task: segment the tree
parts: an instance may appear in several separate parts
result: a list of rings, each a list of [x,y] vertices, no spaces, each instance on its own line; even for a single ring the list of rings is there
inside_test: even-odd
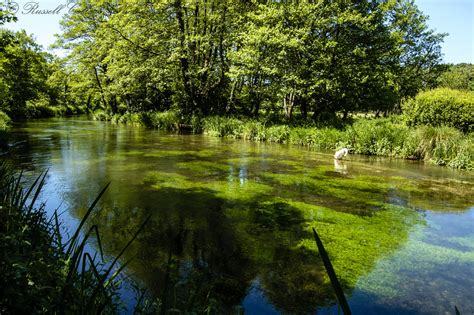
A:
[[[13,13],[18,5],[18,4],[10,2],[11,1],[5,1],[5,3],[2,3],[0,9],[0,25],[4,25],[6,23],[12,22],[16,22],[17,18],[14,13]]]
[[[456,65],[450,65],[448,70],[441,75],[437,80],[440,87],[445,87],[453,89],[466,90],[474,91],[474,65],[472,64],[461,63]]]
[[[48,77],[48,55],[42,52],[40,46],[29,36],[24,31],[14,32],[3,29],[0,29],[0,41],[4,44],[0,52],[0,93],[3,97],[0,100],[0,110],[5,112],[12,117],[25,115],[27,101],[33,100],[39,97],[41,93],[47,93],[47,91],[45,83]]]
[[[207,115],[239,113],[248,116],[258,116],[260,112],[283,114],[289,121],[298,110],[305,119],[311,111],[315,120],[325,120],[339,112],[346,116],[351,111],[389,111],[395,109],[402,99],[412,96],[419,90],[433,85],[440,70],[440,43],[444,35],[435,33],[426,26],[426,18],[411,0],[393,1],[266,1],[164,0],[140,3],[126,2],[100,2],[93,5],[91,1],[81,0],[73,12],[64,19],[60,45],[70,49],[69,64],[89,89],[83,98],[111,112],[179,109],[184,115],[199,114]]]

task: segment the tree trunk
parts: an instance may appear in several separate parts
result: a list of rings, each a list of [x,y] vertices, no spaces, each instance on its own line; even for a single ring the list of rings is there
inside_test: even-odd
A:
[[[285,95],[283,99],[283,105],[285,113],[286,118],[289,120],[291,120],[292,116],[292,114],[295,102],[295,93],[296,92],[292,91],[291,92]]]
[[[94,71],[96,80],[101,94],[101,96],[105,109],[107,109],[107,104],[104,93],[100,80],[98,74],[97,69],[98,68],[94,67]]]
[[[178,36],[181,52],[180,62],[181,68],[181,74],[183,82],[185,92],[186,96],[184,112],[189,113],[191,109],[190,110],[189,102],[194,102],[194,97],[190,83],[189,74],[188,75],[189,67],[189,63],[188,59],[185,55],[186,51],[185,44],[185,26],[182,9],[182,4],[181,0],[175,0],[174,5],[176,16],[176,20],[178,24],[179,32]]]

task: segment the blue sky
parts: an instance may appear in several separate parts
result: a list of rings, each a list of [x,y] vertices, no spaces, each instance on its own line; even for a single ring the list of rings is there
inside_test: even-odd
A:
[[[444,56],[444,61],[450,63],[458,63],[463,62],[474,63],[474,0],[415,0],[415,2],[422,11],[430,17],[428,24],[433,29],[441,33],[449,33],[442,45],[442,49]],[[6,27],[16,30],[25,29],[29,34],[33,34],[37,41],[45,48],[54,42],[54,34],[60,32],[59,21],[62,15],[67,12],[67,8],[60,10],[58,14],[47,14],[41,15],[28,13],[28,8],[24,8],[25,4],[32,1],[26,0],[16,0],[15,2],[19,4],[19,10],[17,14],[19,22],[7,24]],[[38,9],[43,10],[48,9],[53,10],[60,5],[66,5],[69,0],[37,0],[38,5]]]

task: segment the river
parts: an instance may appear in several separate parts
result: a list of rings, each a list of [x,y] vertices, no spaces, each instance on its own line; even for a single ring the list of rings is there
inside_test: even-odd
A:
[[[345,161],[334,163],[331,152],[319,152],[300,146],[259,143],[197,135],[164,134],[157,131],[78,119],[48,119],[15,124],[12,134],[14,145],[6,157],[25,172],[27,178],[32,179],[48,168],[47,182],[40,197],[50,213],[60,208],[64,230],[72,230],[102,188],[110,181],[110,187],[99,203],[89,224],[98,224],[104,249],[111,258],[120,251],[148,215],[152,215],[150,223],[122,259],[135,258],[125,271],[169,307],[201,312],[210,307],[221,313],[242,312],[249,314],[338,314],[334,295],[312,237],[311,228],[316,228],[328,252],[354,314],[453,314],[455,304],[464,315],[474,313],[474,174],[411,161],[350,155]],[[130,305],[131,289],[123,288],[122,293]]]

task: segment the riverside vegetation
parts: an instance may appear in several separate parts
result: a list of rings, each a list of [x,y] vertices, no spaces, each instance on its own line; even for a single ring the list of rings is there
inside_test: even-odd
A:
[[[452,310],[455,303],[464,312],[470,312],[472,305],[461,301],[470,295],[473,280],[465,277],[473,265],[472,234],[469,218],[473,202],[472,185],[469,173],[399,161],[354,161],[346,164],[347,168],[336,167],[330,155],[296,147],[191,135],[162,134],[145,128],[131,128],[78,119],[29,120],[16,126],[12,138],[27,143],[10,151],[7,156],[29,168],[50,166],[49,176],[41,199],[69,205],[71,211],[64,214],[75,222],[86,214],[86,206],[107,180],[113,183],[86,224],[85,230],[96,223],[100,229],[101,244],[107,256],[117,256],[149,214],[153,215],[146,228],[123,256],[123,262],[136,257],[126,269],[142,282],[166,307],[200,313],[213,309],[226,314],[241,306],[253,308],[244,302],[250,297],[261,296],[260,289],[275,310],[285,313],[306,313],[335,304],[334,295],[322,263],[318,258],[311,227],[317,230],[326,248],[352,308],[357,313],[377,305],[390,310],[404,309],[438,313]],[[360,290],[368,293],[370,302],[358,307],[356,303]],[[450,278],[446,280],[445,269],[450,267]]]
[[[61,59],[45,52],[23,31],[15,32],[1,28],[0,71],[0,110],[14,119],[57,116],[90,113],[95,119],[149,126],[165,130],[192,129],[197,132],[226,137],[307,145],[320,149],[335,149],[346,145],[352,152],[424,160],[457,168],[472,169],[473,94],[472,89],[473,66],[468,64],[451,66],[441,64],[440,44],[446,34],[437,34],[426,25],[427,17],[409,0],[399,1],[347,3],[343,1],[291,2],[258,1],[233,3],[217,1],[205,2],[161,0],[146,4],[102,1],[94,4],[83,0],[62,21],[63,31],[55,45],[69,51],[69,56]],[[353,125],[350,117],[362,114],[397,114],[403,115],[374,121],[355,119]],[[2,11],[0,25],[17,19],[7,11]]]
[[[119,254],[108,262],[104,257],[98,225],[85,225],[99,200],[106,190],[107,186],[103,189],[85,212],[76,230],[66,239],[59,214],[55,211],[52,217],[48,218],[45,203],[37,204],[37,200],[45,183],[47,171],[40,175],[28,189],[24,189],[22,173],[16,176],[4,161],[0,161],[0,269],[1,275],[0,312],[7,314],[45,313],[66,314],[91,314],[95,313],[108,314],[116,314],[125,308],[120,298],[119,292],[123,279],[121,272],[130,262],[118,263],[121,257],[147,223],[148,219],[144,220]],[[143,314],[158,310],[157,305],[145,299],[145,292],[143,292],[135,307],[135,313]],[[87,249],[93,237],[96,248],[93,252]]]
[[[450,167],[470,170],[474,169],[474,132],[464,133],[456,128],[443,125],[439,126],[420,124],[411,127],[406,124],[417,124],[416,120],[412,110],[411,115],[372,119],[358,118],[351,124],[338,128],[329,126],[323,127],[310,122],[305,125],[296,125],[280,124],[262,120],[214,116],[203,118],[192,117],[190,124],[175,112],[147,113],[109,116],[102,111],[91,115],[95,119],[128,124],[139,125],[169,131],[178,131],[184,126],[197,133],[201,132],[211,136],[232,138],[256,141],[263,141],[293,144],[312,147],[318,150],[334,150],[344,147],[348,147],[351,153],[392,157],[426,161],[438,165],[446,165]],[[466,108],[462,114],[454,116],[457,121],[463,114],[472,130],[472,115],[467,115],[473,106]]]
[[[426,17],[411,0],[393,1],[217,1],[163,0],[143,2],[79,0],[73,11],[64,17],[56,46],[70,52],[64,59],[45,52],[26,32],[0,28],[0,145],[6,146],[10,117],[14,120],[90,113],[95,119],[153,127],[167,131],[190,130],[216,136],[304,145],[327,151],[344,146],[356,153],[424,160],[456,168],[473,169],[472,65],[442,65],[440,44],[445,36],[428,29]],[[316,227],[323,240],[331,243],[331,254],[345,290],[350,291],[361,277],[373,269],[379,257],[386,257],[404,244],[423,219],[408,207],[384,201],[405,195],[420,196],[424,191],[405,178],[351,177],[333,173],[333,165],[322,165],[301,177],[302,166],[293,161],[279,161],[278,169],[287,173],[267,172],[262,180],[245,178],[225,155],[217,163],[205,149],[186,153],[181,147],[172,151],[161,150],[141,155],[150,166],[165,155],[178,157],[171,173],[169,164],[144,172],[137,185],[145,184],[155,192],[140,199],[171,197],[162,213],[169,217],[149,223],[155,228],[141,236],[140,252],[149,254],[149,248],[158,247],[141,266],[154,267],[153,279],[143,276],[152,288],[164,278],[164,288],[158,286],[163,311],[169,307],[204,312],[219,308],[218,300],[226,307],[240,302],[252,279],[259,275],[269,297],[280,310],[297,313],[332,304],[333,295],[322,265],[314,265],[315,244],[311,232]],[[24,312],[29,305],[36,311],[80,312],[86,309],[115,313],[119,308],[117,284],[109,266],[82,251],[89,236],[95,233],[101,254],[100,240],[95,223],[106,222],[103,235],[109,235],[110,252],[120,258],[136,227],[128,212],[112,210],[94,214],[89,222],[82,221],[69,244],[63,241],[57,220],[47,221],[44,205],[34,209],[33,202],[25,207],[28,196],[36,198],[39,188],[22,193],[19,177],[3,176],[2,233],[4,250],[2,254],[5,294],[0,309]],[[439,247],[429,243],[416,247],[441,266],[455,256],[466,266],[472,266],[472,252],[458,250],[471,247],[468,239],[453,240],[459,246],[438,256]],[[444,199],[462,200],[462,210],[471,202],[468,183],[453,182],[453,188],[440,184],[429,195],[445,208]],[[368,291],[396,297],[393,287],[369,283]],[[192,268],[182,258],[190,233],[194,236],[188,254],[194,261]],[[16,18],[8,9],[0,11],[0,25],[13,22]],[[308,189],[318,192],[318,202],[293,200],[306,194]],[[290,273],[284,266],[291,260],[299,273]],[[269,244],[269,239],[275,241],[263,252],[254,244]],[[136,208],[136,217],[145,220],[147,213]],[[115,154],[105,160],[111,163],[122,157]],[[144,167],[127,163],[122,170]],[[252,170],[252,158],[262,162],[261,156],[251,156],[248,162]],[[80,228],[85,228],[85,239],[78,239]],[[80,213],[86,219],[93,207]],[[270,194],[277,187],[281,196]],[[129,267],[142,271],[134,262]],[[211,271],[220,275],[209,279]],[[366,120],[359,115],[376,116]],[[42,186],[44,176],[35,183]],[[394,186],[401,196],[393,195]],[[183,269],[190,276],[183,279]],[[239,262],[229,266],[226,261]]]

